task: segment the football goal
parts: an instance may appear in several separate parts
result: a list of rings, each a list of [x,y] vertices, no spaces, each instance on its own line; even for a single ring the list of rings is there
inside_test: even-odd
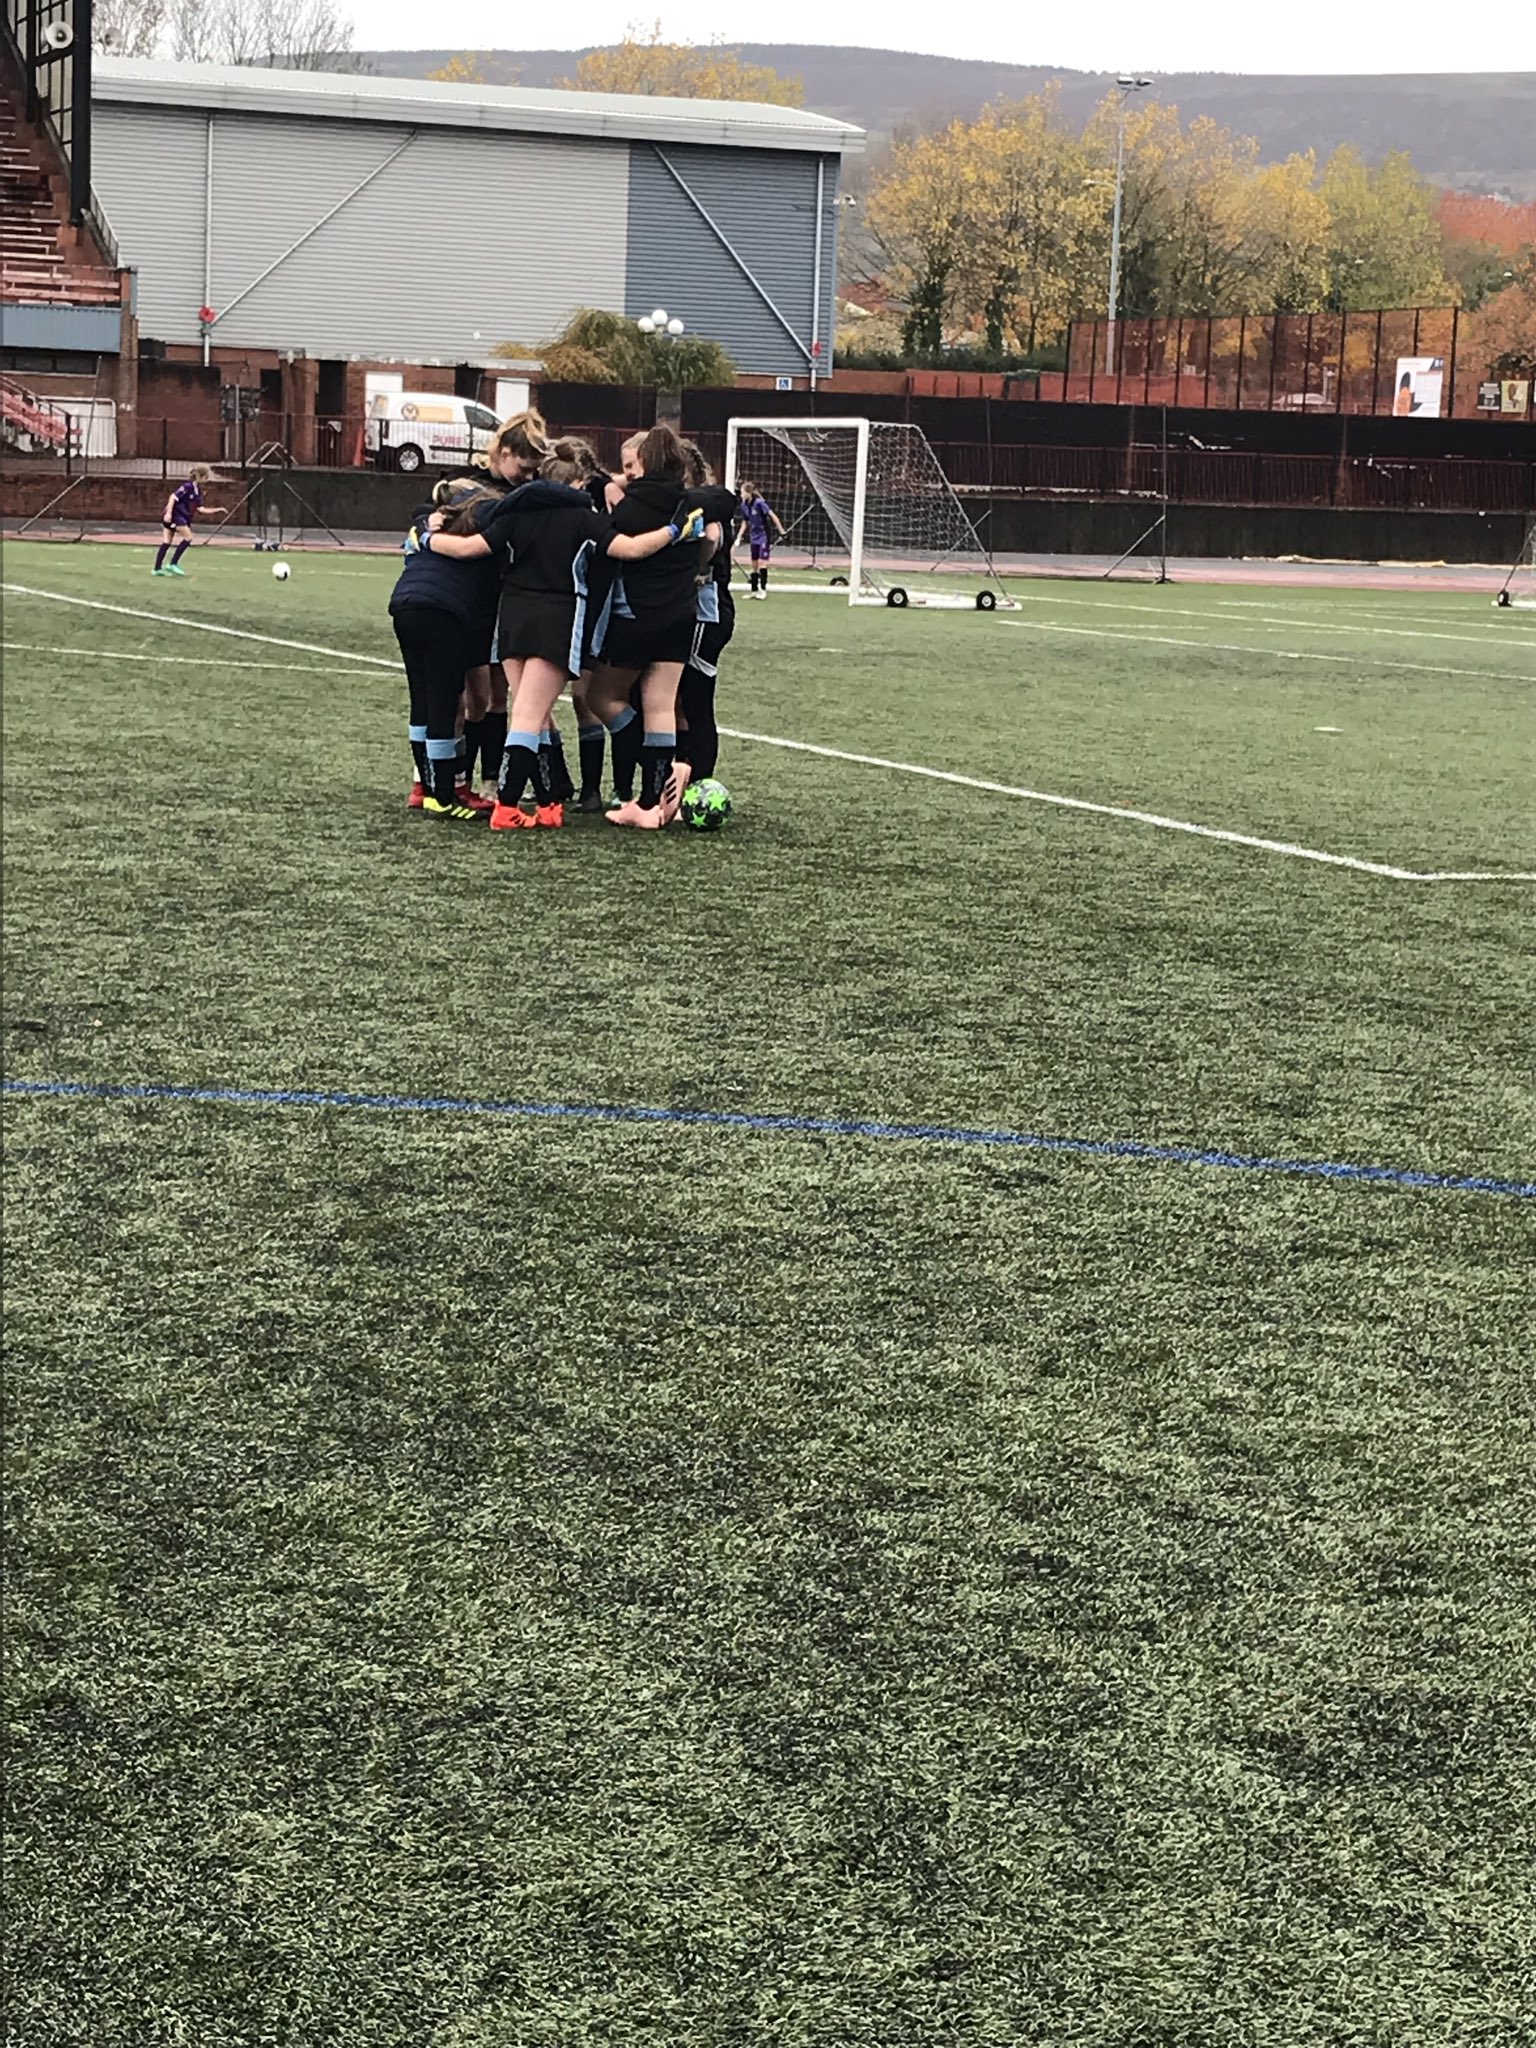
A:
[[[727,423],[726,482],[734,490],[752,482],[785,528],[774,549],[781,565],[822,578],[810,588],[846,587],[850,604],[943,607],[990,610],[1009,604],[987,550],[920,427],[862,419],[736,418]]]
[[[1521,551],[1505,580],[1496,600],[1498,606],[1536,610],[1536,520],[1532,520],[1527,527]]]

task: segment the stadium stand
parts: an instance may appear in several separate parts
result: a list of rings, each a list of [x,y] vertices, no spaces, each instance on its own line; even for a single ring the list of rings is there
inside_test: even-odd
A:
[[[117,305],[122,297],[121,273],[97,258],[79,232],[68,225],[64,180],[50,168],[48,145],[20,116],[8,92],[0,98],[0,301],[11,304]]]

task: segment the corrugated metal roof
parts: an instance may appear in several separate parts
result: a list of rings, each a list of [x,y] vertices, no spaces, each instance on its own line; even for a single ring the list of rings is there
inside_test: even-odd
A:
[[[862,151],[865,133],[856,127],[803,110],[753,103],[454,84],[426,80],[108,57],[102,53],[93,60],[93,96],[100,101],[485,130],[793,150],[843,155]]]

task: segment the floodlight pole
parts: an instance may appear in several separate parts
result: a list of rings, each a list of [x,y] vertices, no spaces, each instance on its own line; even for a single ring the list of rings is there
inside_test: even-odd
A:
[[[1114,373],[1117,317],[1119,301],[1122,206],[1126,119],[1130,94],[1150,86],[1150,78],[1122,76],[1116,80],[1120,89],[1116,165],[1114,187],[1105,364],[1106,375]]]

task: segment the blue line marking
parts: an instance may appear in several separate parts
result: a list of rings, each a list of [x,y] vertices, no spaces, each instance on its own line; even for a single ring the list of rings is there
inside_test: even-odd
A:
[[[1133,1140],[1096,1140],[958,1126],[621,1105],[581,1104],[311,1090],[279,1090],[164,1084],[124,1084],[6,1079],[0,1086],[7,1096],[133,1101],[171,1101],[259,1107],[327,1108],[722,1128],[761,1132],[981,1146],[1163,1164],[1180,1164],[1536,1200],[1536,1184],[1479,1175],[1462,1176],[1399,1168],[1243,1154],[1216,1149],[1162,1146]]]

